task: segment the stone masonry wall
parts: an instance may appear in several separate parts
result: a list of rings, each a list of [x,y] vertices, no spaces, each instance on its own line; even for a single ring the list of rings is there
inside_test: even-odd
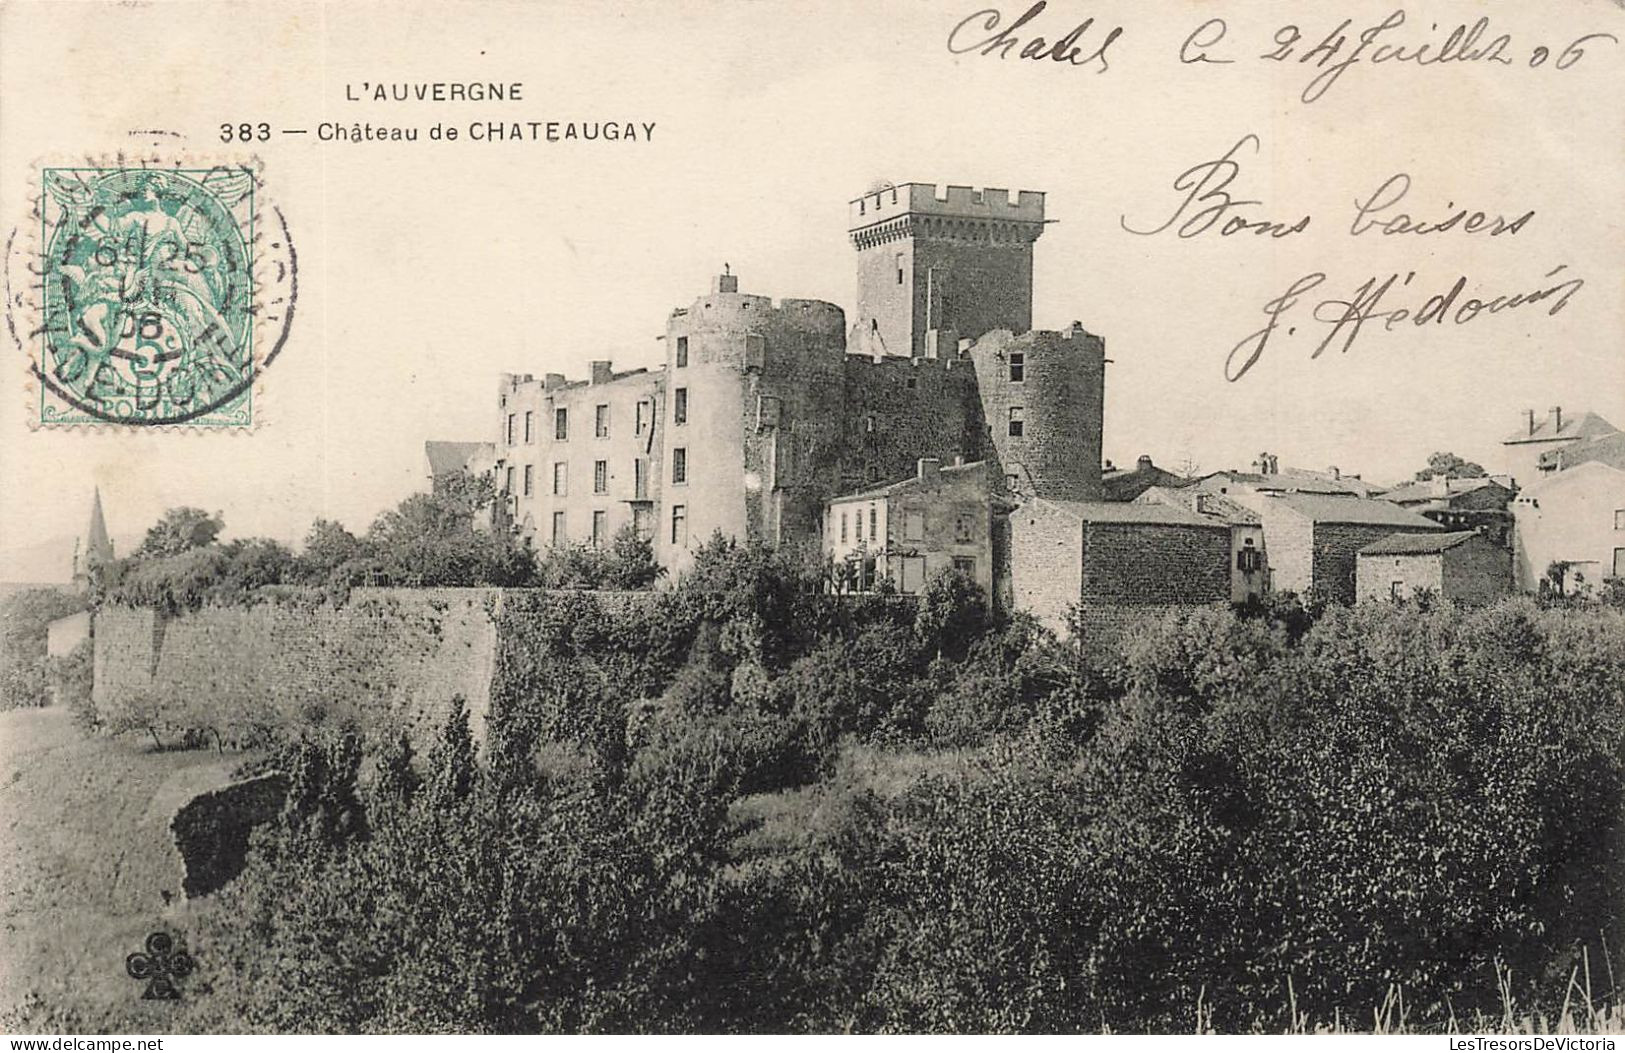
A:
[[[1133,607],[1173,605],[1199,605],[1230,600],[1229,556],[1230,540],[1228,527],[1186,526],[1161,524],[1094,522],[1086,525],[1081,603],[1086,607],[1095,605]]]
[[[1312,577],[1310,590],[1316,599],[1343,604],[1353,604],[1356,599],[1356,558],[1359,550],[1394,533],[1428,532],[1424,529],[1412,529],[1390,525],[1322,523],[1315,524],[1313,531]],[[1272,566],[1277,566],[1274,537],[1269,540]],[[1266,535],[1270,526],[1266,522]]]

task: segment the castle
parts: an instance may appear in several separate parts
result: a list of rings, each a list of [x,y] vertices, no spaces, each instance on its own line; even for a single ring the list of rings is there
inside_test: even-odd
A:
[[[1047,222],[1043,193],[910,183],[875,187],[850,203],[850,241],[857,254],[857,317],[850,326],[841,307],[817,300],[780,299],[740,292],[739,277],[725,268],[707,293],[668,315],[661,367],[617,372],[610,361],[593,361],[588,379],[570,380],[559,374],[503,374],[499,383],[495,444],[430,443],[430,473],[494,470],[507,515],[539,546],[576,542],[603,544],[628,523],[652,542],[661,565],[678,572],[713,532],[772,543],[821,538],[829,499],[913,474],[922,458],[945,464],[987,461],[992,488],[1015,496],[1091,502],[1100,500],[1105,344],[1077,323],[1062,332],[1032,330],[1033,249]]]

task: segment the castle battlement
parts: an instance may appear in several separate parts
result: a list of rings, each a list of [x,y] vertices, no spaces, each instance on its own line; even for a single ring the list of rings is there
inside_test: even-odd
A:
[[[850,202],[850,229],[854,234],[863,228],[910,214],[970,219],[995,220],[1028,224],[1045,223],[1045,193],[1023,190],[1012,196],[1009,190],[1002,188],[975,188],[968,186],[907,183],[870,192]]]

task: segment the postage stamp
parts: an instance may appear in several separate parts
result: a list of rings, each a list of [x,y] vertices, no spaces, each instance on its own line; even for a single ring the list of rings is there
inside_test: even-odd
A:
[[[249,429],[257,422],[256,382],[270,355],[280,349],[293,308],[292,248],[278,214],[267,224],[259,201],[260,179],[253,165],[169,166],[121,161],[113,164],[41,167],[31,296],[8,298],[11,309],[27,299],[33,324],[16,336],[30,351],[37,392],[36,426],[117,425],[140,427],[187,425],[211,429]]]

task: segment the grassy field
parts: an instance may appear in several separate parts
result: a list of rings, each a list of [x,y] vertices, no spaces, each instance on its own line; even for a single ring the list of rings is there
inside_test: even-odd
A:
[[[242,757],[221,757],[212,751],[158,752],[136,739],[87,738],[72,726],[65,709],[48,708],[0,711],[0,899],[0,1012],[14,1008],[32,991],[48,1005],[112,1006],[138,999],[141,987],[124,973],[124,956],[139,949],[147,934],[188,909],[181,894],[181,864],[167,826],[175,810],[195,793],[223,783]]]

